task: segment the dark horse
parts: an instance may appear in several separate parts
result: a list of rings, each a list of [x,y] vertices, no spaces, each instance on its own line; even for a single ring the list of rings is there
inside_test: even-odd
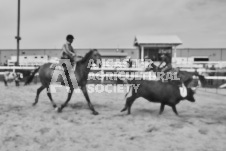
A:
[[[97,115],[98,113],[94,108],[89,98],[86,87],[88,75],[92,66],[93,63],[97,64],[101,67],[101,56],[97,50],[93,49],[88,52],[81,60],[77,62],[76,67],[76,71],[74,71],[74,77],[69,78],[69,76],[66,76],[68,81],[68,84],[70,88],[67,99],[58,109],[57,106],[53,100],[50,91],[49,93],[49,89],[51,82],[52,76],[54,71],[55,70],[49,67],[53,64],[47,63],[34,70],[34,71],[30,76],[25,83],[25,85],[29,84],[32,80],[35,74],[39,71],[39,76],[41,83],[41,87],[37,89],[37,93],[36,95],[35,102],[32,104],[35,105],[38,103],[39,93],[46,88],[47,88],[47,94],[54,108],[59,112],[63,111],[62,110],[67,104],[70,100],[73,93],[74,89],[72,82],[72,81],[75,77],[78,85],[81,89],[88,103],[88,105],[90,109],[94,115]],[[61,85],[65,85],[62,75],[61,77],[60,75],[56,81],[61,83]],[[65,75],[67,75],[66,73],[65,71]]]

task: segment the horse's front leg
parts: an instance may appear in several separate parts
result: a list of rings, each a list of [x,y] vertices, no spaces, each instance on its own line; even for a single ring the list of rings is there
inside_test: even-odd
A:
[[[95,110],[90,100],[88,95],[86,86],[82,86],[81,89],[87,101],[89,107],[92,111],[94,115],[98,115],[99,113],[96,111]]]
[[[71,87],[69,93],[68,94],[67,101],[66,99],[65,103],[64,103],[60,106],[61,107],[57,109],[58,112],[62,112],[63,108],[67,105],[70,100],[74,90],[75,89]]]

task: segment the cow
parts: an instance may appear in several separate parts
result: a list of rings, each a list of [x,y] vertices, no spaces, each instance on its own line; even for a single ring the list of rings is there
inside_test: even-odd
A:
[[[5,84],[5,86],[8,86],[8,82],[16,81],[15,82],[16,86],[19,86],[19,83],[23,77],[23,74],[19,72],[11,72],[9,71],[5,73],[3,79],[3,80]]]
[[[126,99],[125,107],[120,111],[122,112],[128,110],[128,114],[132,113],[131,112],[131,107],[133,103],[137,98],[142,97],[146,99],[151,102],[160,103],[161,103],[159,114],[161,114],[164,110],[165,105],[171,106],[173,111],[176,115],[178,115],[177,108],[176,110],[176,105],[182,100],[187,100],[191,102],[195,102],[194,96],[195,92],[195,88],[187,88],[182,82],[182,88],[177,85],[169,82],[153,81],[144,80],[138,81],[133,80],[128,83],[134,83],[132,84],[137,86],[135,87],[132,86],[132,95]]]

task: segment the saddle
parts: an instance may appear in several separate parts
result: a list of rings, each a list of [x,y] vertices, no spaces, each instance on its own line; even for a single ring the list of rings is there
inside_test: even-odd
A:
[[[62,65],[58,64],[54,64],[54,63],[50,65],[50,68],[54,70],[57,70],[64,71],[65,69]]]
[[[62,66],[62,64],[52,63],[50,66],[51,69],[55,70],[64,71],[68,71],[67,67],[66,66]],[[75,67],[77,66],[73,65],[71,69],[68,70],[70,71],[75,71]]]

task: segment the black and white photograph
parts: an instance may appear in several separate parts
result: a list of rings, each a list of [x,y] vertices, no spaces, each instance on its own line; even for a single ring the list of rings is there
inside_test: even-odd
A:
[[[226,0],[117,0],[111,1],[103,0],[0,0],[0,151],[226,151],[226,145],[226,14]]]

